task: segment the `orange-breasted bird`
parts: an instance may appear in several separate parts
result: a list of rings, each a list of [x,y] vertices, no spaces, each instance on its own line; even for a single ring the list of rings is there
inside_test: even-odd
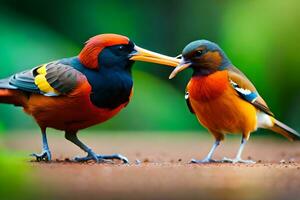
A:
[[[41,154],[32,154],[38,161],[42,160],[51,161],[51,154],[48,146],[46,134],[46,128],[52,128],[65,131],[65,138],[79,147],[87,153],[87,157],[76,157],[75,161],[85,161],[93,159],[98,162],[105,161],[109,159],[118,159],[126,163],[128,162],[127,158],[119,154],[109,155],[100,155],[93,152],[91,148],[82,143],[77,137],[77,132],[82,129],[101,123],[111,118],[115,115],[127,105],[132,94],[133,82],[131,74],[131,69],[134,61],[144,61],[173,66],[178,64],[176,59],[146,50],[137,46],[125,36],[114,34],[103,34],[92,37],[88,40],[79,55],[71,58],[67,58],[47,63],[19,73],[15,74],[8,78],[0,80],[0,103],[5,103],[12,104],[23,107],[25,112],[33,117],[36,121],[40,128],[42,133],[43,149]]]
[[[273,114],[270,110],[265,102],[249,79],[238,69],[234,66],[221,48],[215,43],[205,40],[200,40],[189,43],[183,50],[180,63],[170,75],[170,79],[174,77],[178,72],[188,68],[193,68],[192,77],[187,85],[185,98],[190,111],[195,114],[198,120],[215,138],[215,142],[212,148],[206,157],[202,160],[197,160],[193,159],[191,163],[200,163],[213,162],[212,156],[216,148],[224,138],[224,134],[231,133],[242,133],[242,141],[236,157],[233,159],[224,158],[223,162],[233,162],[254,163],[254,161],[241,159],[242,152],[251,132],[255,131],[258,128],[262,128],[269,129],[282,135],[291,140],[300,139],[299,133],[275,119]]]

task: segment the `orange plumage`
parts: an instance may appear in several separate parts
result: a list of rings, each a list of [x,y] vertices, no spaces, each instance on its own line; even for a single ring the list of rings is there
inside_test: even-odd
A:
[[[256,109],[250,104],[240,98],[235,90],[233,89],[228,81],[228,73],[226,70],[217,72],[208,76],[193,77],[190,81],[187,87],[187,91],[189,92],[189,97],[191,105],[200,123],[207,128],[221,141],[224,137],[224,133],[243,133],[248,138],[250,133],[256,129]]]
[[[80,87],[76,89],[66,97],[61,97],[51,98],[40,95],[32,95],[28,101],[23,105],[25,112],[33,116],[41,128],[44,129],[50,127],[60,130],[67,130],[71,132],[75,132],[78,130],[83,129],[102,122],[108,120],[117,114],[123,108],[127,105],[127,102],[120,105],[116,108],[113,109],[99,108],[92,104],[89,94],[92,89],[86,80]]]
[[[195,114],[201,124],[208,129],[211,134],[213,134],[216,140],[208,155],[202,160],[192,160],[193,163],[200,163],[213,162],[212,157],[215,150],[219,144],[224,138],[224,134],[231,133],[242,133],[242,141],[235,159],[223,159],[224,162],[237,162],[254,163],[250,160],[242,160],[241,157],[242,152],[251,132],[255,131],[258,128],[266,128],[274,131],[286,137],[291,140],[300,139],[299,133],[275,119],[273,114],[268,107],[266,103],[258,93],[255,87],[245,75],[239,70],[233,66],[231,62],[221,48],[216,44],[206,40],[199,40],[190,43],[184,49],[182,53],[182,58],[180,63],[171,74],[169,78],[173,78],[177,73],[187,68],[193,68],[193,74],[187,88],[186,100],[191,112]]]

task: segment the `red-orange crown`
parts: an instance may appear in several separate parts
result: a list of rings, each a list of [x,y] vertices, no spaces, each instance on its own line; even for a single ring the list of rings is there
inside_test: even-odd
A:
[[[93,69],[99,69],[98,58],[99,53],[106,47],[116,45],[128,44],[130,39],[125,36],[120,35],[116,34],[101,34],[93,37],[88,40],[79,55],[79,59],[83,65],[84,65],[88,68]]]

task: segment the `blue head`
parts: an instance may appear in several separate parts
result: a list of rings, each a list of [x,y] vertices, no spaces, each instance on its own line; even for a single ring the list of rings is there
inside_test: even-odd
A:
[[[215,72],[219,70],[223,70],[232,65],[230,61],[224,52],[216,43],[206,40],[198,40],[190,43],[183,49],[182,53],[181,64],[177,67],[175,69],[169,77],[172,78],[179,72],[187,68],[192,68],[194,71],[194,75],[208,75]]]

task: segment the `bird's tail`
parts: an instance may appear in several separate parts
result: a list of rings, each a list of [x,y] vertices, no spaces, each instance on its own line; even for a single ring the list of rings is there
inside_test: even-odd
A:
[[[6,78],[8,79],[0,79],[0,89],[16,89],[14,86],[10,85],[10,78]]]
[[[280,134],[284,136],[290,140],[292,141],[296,140],[300,140],[300,134],[296,131],[283,123],[272,117],[271,118],[273,122],[274,123],[272,127],[268,128],[275,132]]]
[[[13,104],[17,106],[24,106],[25,102],[26,102],[26,98],[25,94],[21,91],[17,90],[18,89],[14,87],[9,84],[9,79],[4,79],[0,80],[0,103]]]

